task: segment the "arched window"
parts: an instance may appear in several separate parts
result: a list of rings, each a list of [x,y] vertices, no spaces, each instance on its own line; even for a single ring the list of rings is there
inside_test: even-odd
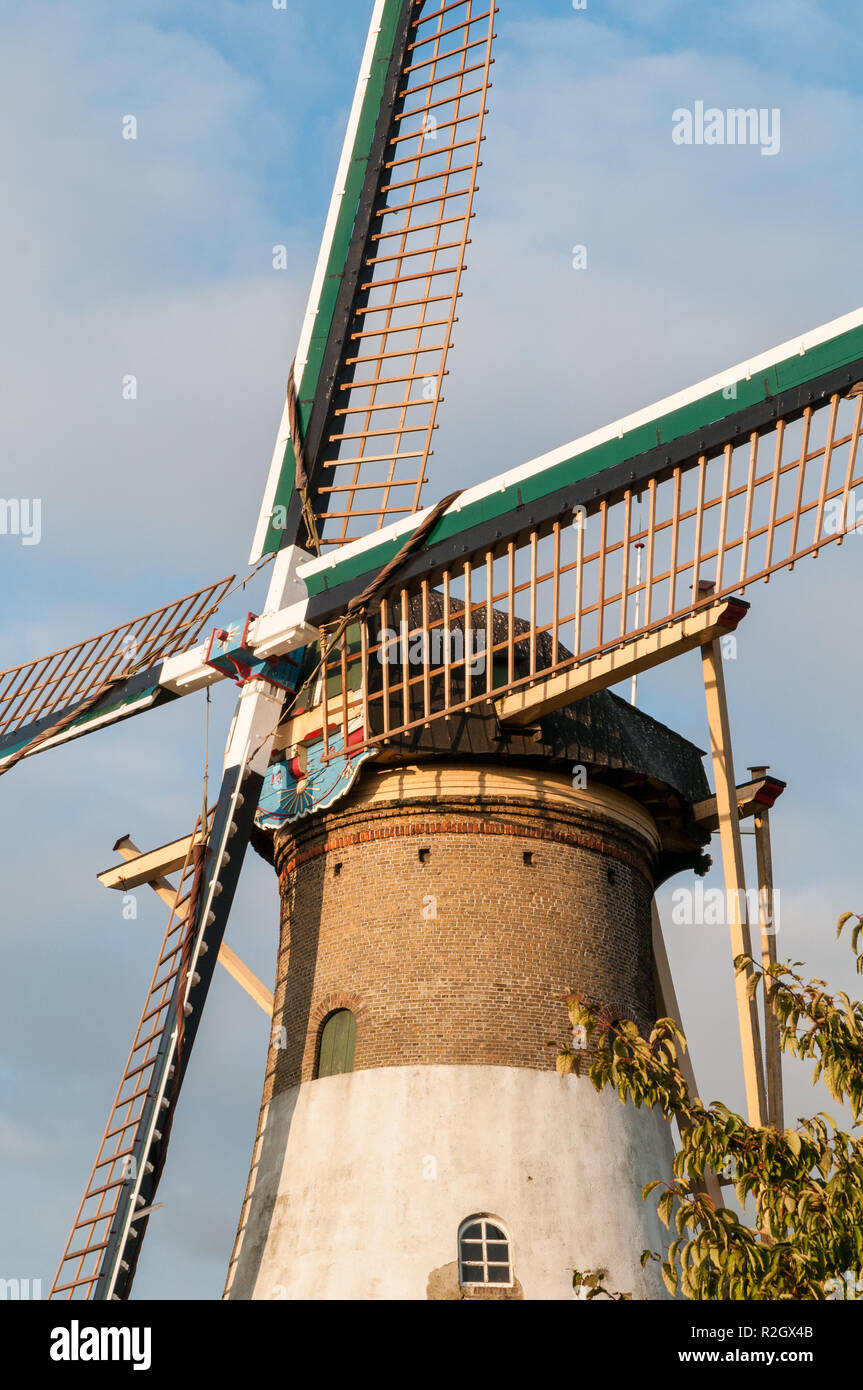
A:
[[[459,1281],[461,1285],[476,1286],[513,1286],[510,1236],[497,1218],[486,1215],[476,1215],[463,1222],[459,1232]]]
[[[357,1026],[355,1015],[350,1010],[340,1009],[330,1014],[324,1021],[320,1034],[316,1075],[319,1078],[348,1073],[353,1071]]]
[[[632,1056],[632,1047],[623,1030],[624,1024],[629,1023],[629,1019],[625,1017],[612,1017],[606,1022],[607,1038],[608,1047],[613,1051],[618,1043],[623,1045],[622,1051],[625,1057]]]

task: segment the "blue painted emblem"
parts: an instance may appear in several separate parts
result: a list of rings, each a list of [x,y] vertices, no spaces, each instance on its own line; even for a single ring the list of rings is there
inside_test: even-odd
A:
[[[353,784],[363,763],[376,754],[375,748],[352,751],[351,743],[361,744],[363,736],[362,722],[358,720],[348,726],[348,747],[346,755],[341,733],[334,730],[329,739],[329,760],[323,762],[323,737],[306,747],[304,759],[294,758],[271,763],[266,774],[255,822],[264,829],[277,829],[318,811],[325,810],[347,793]]]

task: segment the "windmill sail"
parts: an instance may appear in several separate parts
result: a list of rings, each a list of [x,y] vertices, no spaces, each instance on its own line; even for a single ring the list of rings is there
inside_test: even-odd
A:
[[[624,663],[610,657],[649,639],[661,655],[662,633],[708,611],[730,628],[743,611],[721,603],[837,542],[856,528],[863,469],[859,446],[863,420],[863,309],[847,316],[511,472],[465,492],[446,511],[388,584],[336,631],[323,690],[340,729],[361,716],[365,738],[353,740],[358,752],[467,710],[491,706],[501,722],[523,722],[586,692],[590,666],[605,660],[604,684],[619,681]],[[322,628],[335,623],[407,541],[422,519],[411,518],[332,556],[309,562],[299,570],[310,595],[305,621]]]
[[[490,74],[496,9],[493,0],[377,0],[294,370],[298,418],[311,508],[322,545],[340,546],[418,510],[443,387],[469,237]],[[305,543],[290,407],[286,404],[252,552],[252,562],[286,544]]]
[[[733,627],[747,609],[737,595],[848,534],[854,523],[853,489],[863,482],[858,445],[863,426],[863,310],[419,514],[469,238],[494,39],[494,0],[376,0],[337,182],[251,557],[279,553],[263,618],[222,642],[242,687],[205,859],[188,864],[120,1090],[51,1296],[127,1298],[167,1147],[169,1129],[273,752],[320,740],[319,766],[339,756],[348,769],[362,753],[468,712],[481,711],[500,726],[519,726],[620,678],[620,664],[667,652],[669,640],[693,643]],[[158,679],[157,659],[190,647],[231,580],[192,596],[182,616],[161,609],[129,676],[121,665],[129,626],[0,677],[0,765],[175,693]],[[289,713],[283,699],[303,679],[294,660],[295,684],[271,662],[318,639],[322,650]],[[304,563],[297,551],[308,542],[329,552]]]
[[[48,1297],[71,1299],[100,1297],[111,1280],[123,1228],[135,1231],[124,1242],[134,1241],[136,1251],[149,1216],[144,1215],[131,1222],[133,1213],[144,1208],[146,1202],[137,1203],[135,1190],[140,1162],[154,1170],[173,1114],[173,1092],[167,1091],[168,1104],[156,1120],[155,1101],[166,1057],[177,1026],[178,1005],[188,972],[187,945],[195,928],[192,899],[197,863],[195,846],[204,849],[212,823],[212,814],[203,837],[199,820],[182,871],[179,887],[126,1066],[83,1198]],[[155,1137],[146,1145],[147,1128],[155,1128]]]
[[[0,673],[0,771],[32,754],[141,711],[172,697],[170,692],[159,684],[159,668],[164,659],[190,650],[234,581],[231,576],[145,615],[52,654]]]
[[[283,696],[281,689],[264,693],[249,686],[242,695],[229,740],[218,803],[209,816],[205,849],[198,822],[135,1039],[87,1188],[49,1296],[70,1298],[121,1299],[129,1297],[147,1220],[165,1161],[172,1120],[218,957],[252,829]]]

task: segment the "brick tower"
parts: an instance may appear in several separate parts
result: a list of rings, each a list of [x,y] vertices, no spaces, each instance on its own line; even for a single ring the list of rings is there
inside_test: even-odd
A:
[[[281,915],[274,1022],[257,1139],[226,1291],[230,1299],[569,1299],[573,1269],[606,1269],[611,1285],[638,1298],[663,1297],[662,1284],[640,1266],[641,1250],[661,1244],[662,1227],[640,1196],[643,1183],[670,1171],[672,1136],[659,1115],[622,1106],[614,1093],[597,1094],[588,1079],[556,1075],[554,1046],[570,1033],[563,992],[581,990],[606,1009],[608,1019],[633,1018],[643,1030],[656,1018],[650,908],[656,886],[672,873],[700,862],[704,837],[691,822],[691,804],[708,794],[699,749],[605,692],[546,719],[537,729],[503,741],[480,715],[465,720],[439,749],[440,725],[368,763],[350,794],[330,809],[257,841],[279,876]]]

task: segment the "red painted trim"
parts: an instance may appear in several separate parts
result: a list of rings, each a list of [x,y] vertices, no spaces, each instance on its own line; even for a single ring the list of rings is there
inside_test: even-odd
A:
[[[726,600],[726,610],[718,616],[718,624],[730,631],[734,631],[750,609],[751,605],[746,601],[733,597]]]
[[[757,804],[764,805],[769,809],[774,805],[779,796],[783,793],[786,788],[787,784],[777,779],[767,778],[764,784],[754,798]]]

